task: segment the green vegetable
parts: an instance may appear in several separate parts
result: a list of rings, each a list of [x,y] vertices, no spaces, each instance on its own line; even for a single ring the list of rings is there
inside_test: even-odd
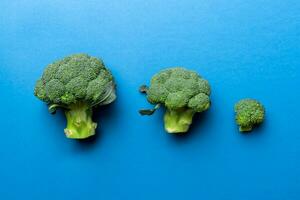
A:
[[[236,103],[234,109],[236,113],[236,122],[239,126],[239,130],[242,132],[248,132],[252,130],[254,126],[255,126],[263,122],[265,117],[265,110],[262,104],[256,100],[252,99],[243,99]]]
[[[101,60],[85,54],[77,54],[68,56],[47,66],[41,78],[36,83],[34,92],[35,96],[49,105],[49,113],[55,113],[56,109],[59,108],[64,109],[67,120],[67,126],[64,131],[68,138],[79,139],[83,139],[94,135],[97,125],[98,124],[92,121],[92,116],[93,108],[111,103],[116,99],[114,79],[110,71],[106,68]]]
[[[140,114],[145,115],[152,115],[159,106],[160,105],[164,105],[166,109],[164,117],[165,130],[170,133],[182,133],[187,132],[192,123],[193,117],[196,113],[206,111],[210,106],[210,87],[208,81],[204,79],[197,73],[180,67],[173,68],[170,68],[159,72],[152,77],[150,87],[148,88],[144,85],[140,87],[140,92],[147,94],[147,100],[152,104],[157,105],[152,109],[146,109],[140,110]]]

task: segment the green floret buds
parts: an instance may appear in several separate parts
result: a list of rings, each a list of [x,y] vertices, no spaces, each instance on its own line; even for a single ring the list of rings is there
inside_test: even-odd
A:
[[[140,88],[140,92],[146,93],[149,102],[156,105],[153,109],[144,109],[139,111],[143,115],[149,115],[153,114],[155,110],[159,108],[157,105],[164,105],[166,109],[164,118],[165,130],[170,133],[183,133],[188,131],[193,119],[194,114],[207,110],[210,106],[210,87],[208,81],[204,79],[194,71],[191,71],[181,67],[175,67],[160,71],[152,77],[150,87],[148,88],[144,85]]]
[[[236,115],[235,120],[238,125],[241,132],[247,132],[252,131],[253,128],[263,122],[265,117],[265,110],[262,104],[256,100],[252,99],[243,99],[236,103],[234,108]]]
[[[92,121],[92,116],[93,108],[99,106],[108,104],[112,102],[116,99],[115,89],[115,85],[113,77],[109,70],[105,67],[103,62],[99,59],[85,54],[75,54],[66,57],[51,64],[46,67],[42,76],[36,83],[34,92],[35,96],[49,105],[49,112],[54,113],[57,108],[62,108],[65,112],[67,120],[67,128],[65,129],[65,133],[68,138],[79,139],[83,139],[94,135],[97,124]]]
[[[206,110],[210,107],[210,101],[209,96],[203,93],[201,93],[193,97],[189,100],[188,107],[191,108],[197,112],[202,112]]]

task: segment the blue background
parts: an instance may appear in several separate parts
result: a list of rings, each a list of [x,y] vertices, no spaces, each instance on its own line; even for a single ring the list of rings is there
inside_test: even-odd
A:
[[[237,0],[196,0],[184,1],[158,0],[144,1],[132,0],[72,1],[0,0],[0,89],[1,93],[0,186],[0,198],[4,200],[19,199],[70,199],[74,200],[97,199],[209,199],[251,200],[256,199],[300,200],[300,134],[299,123],[300,25],[300,0],[255,0],[251,1]],[[59,58],[78,52],[85,52],[103,59],[114,75],[118,86],[118,100],[111,105],[100,109],[94,118],[99,124],[97,138],[82,142],[67,139],[64,135],[65,119],[62,111],[53,116],[48,113],[46,105],[33,96],[34,85],[46,65]],[[164,132],[162,120],[163,110],[150,117],[141,117],[136,110],[150,107],[145,98],[137,90],[141,84],[148,83],[152,75],[163,68],[172,66],[183,66],[197,71],[210,81],[212,88],[212,109],[195,118],[191,131],[184,136],[178,137]],[[267,110],[267,121],[250,134],[240,134],[234,122],[233,104],[243,97],[253,97],[263,102]]]

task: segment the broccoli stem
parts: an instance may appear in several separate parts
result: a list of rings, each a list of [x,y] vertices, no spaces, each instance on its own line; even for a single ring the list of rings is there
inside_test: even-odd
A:
[[[240,132],[248,132],[252,131],[253,127],[252,129],[252,126],[240,126],[239,129]]]
[[[195,113],[193,110],[185,108],[180,108],[182,109],[171,110],[173,109],[167,109],[165,114],[164,117],[165,128],[168,133],[182,133],[187,132],[192,122],[193,117]]]
[[[68,138],[77,139],[84,139],[89,137],[95,134],[95,130],[97,126],[97,123],[92,122],[92,110],[87,104],[83,103],[77,103],[70,106],[69,105],[69,109],[65,110],[65,114],[67,119],[67,126],[64,131],[65,131],[65,133]]]

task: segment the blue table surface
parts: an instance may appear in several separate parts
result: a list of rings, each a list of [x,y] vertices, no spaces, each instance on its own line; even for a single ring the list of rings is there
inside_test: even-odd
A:
[[[65,1],[51,0],[44,1],[26,0],[15,1],[0,0],[0,89],[1,93],[0,186],[0,199],[7,200],[24,199],[37,200],[70,199],[75,200],[98,199],[160,199],[251,200],[255,199],[270,200],[300,200],[300,130],[299,126],[300,72],[300,0],[255,0],[251,1],[237,0],[191,0],[187,1],[157,0],[144,1],[132,0],[91,0]],[[118,98],[116,102],[98,110],[94,118],[99,124],[97,137],[83,142],[67,139],[63,132],[66,122],[62,111],[50,116],[45,104],[33,96],[33,89],[45,66],[55,60],[70,54],[84,52],[97,57],[101,57],[116,79]],[[162,69],[171,66],[183,66],[197,71],[210,82],[212,89],[212,108],[195,118],[190,132],[184,136],[177,136],[165,133],[163,126],[163,109],[149,117],[141,117],[137,111],[141,108],[152,107],[138,91],[140,84],[148,83],[152,75]],[[234,122],[233,104],[244,97],[256,98],[265,105],[267,112],[265,123],[250,134],[240,134]]]

